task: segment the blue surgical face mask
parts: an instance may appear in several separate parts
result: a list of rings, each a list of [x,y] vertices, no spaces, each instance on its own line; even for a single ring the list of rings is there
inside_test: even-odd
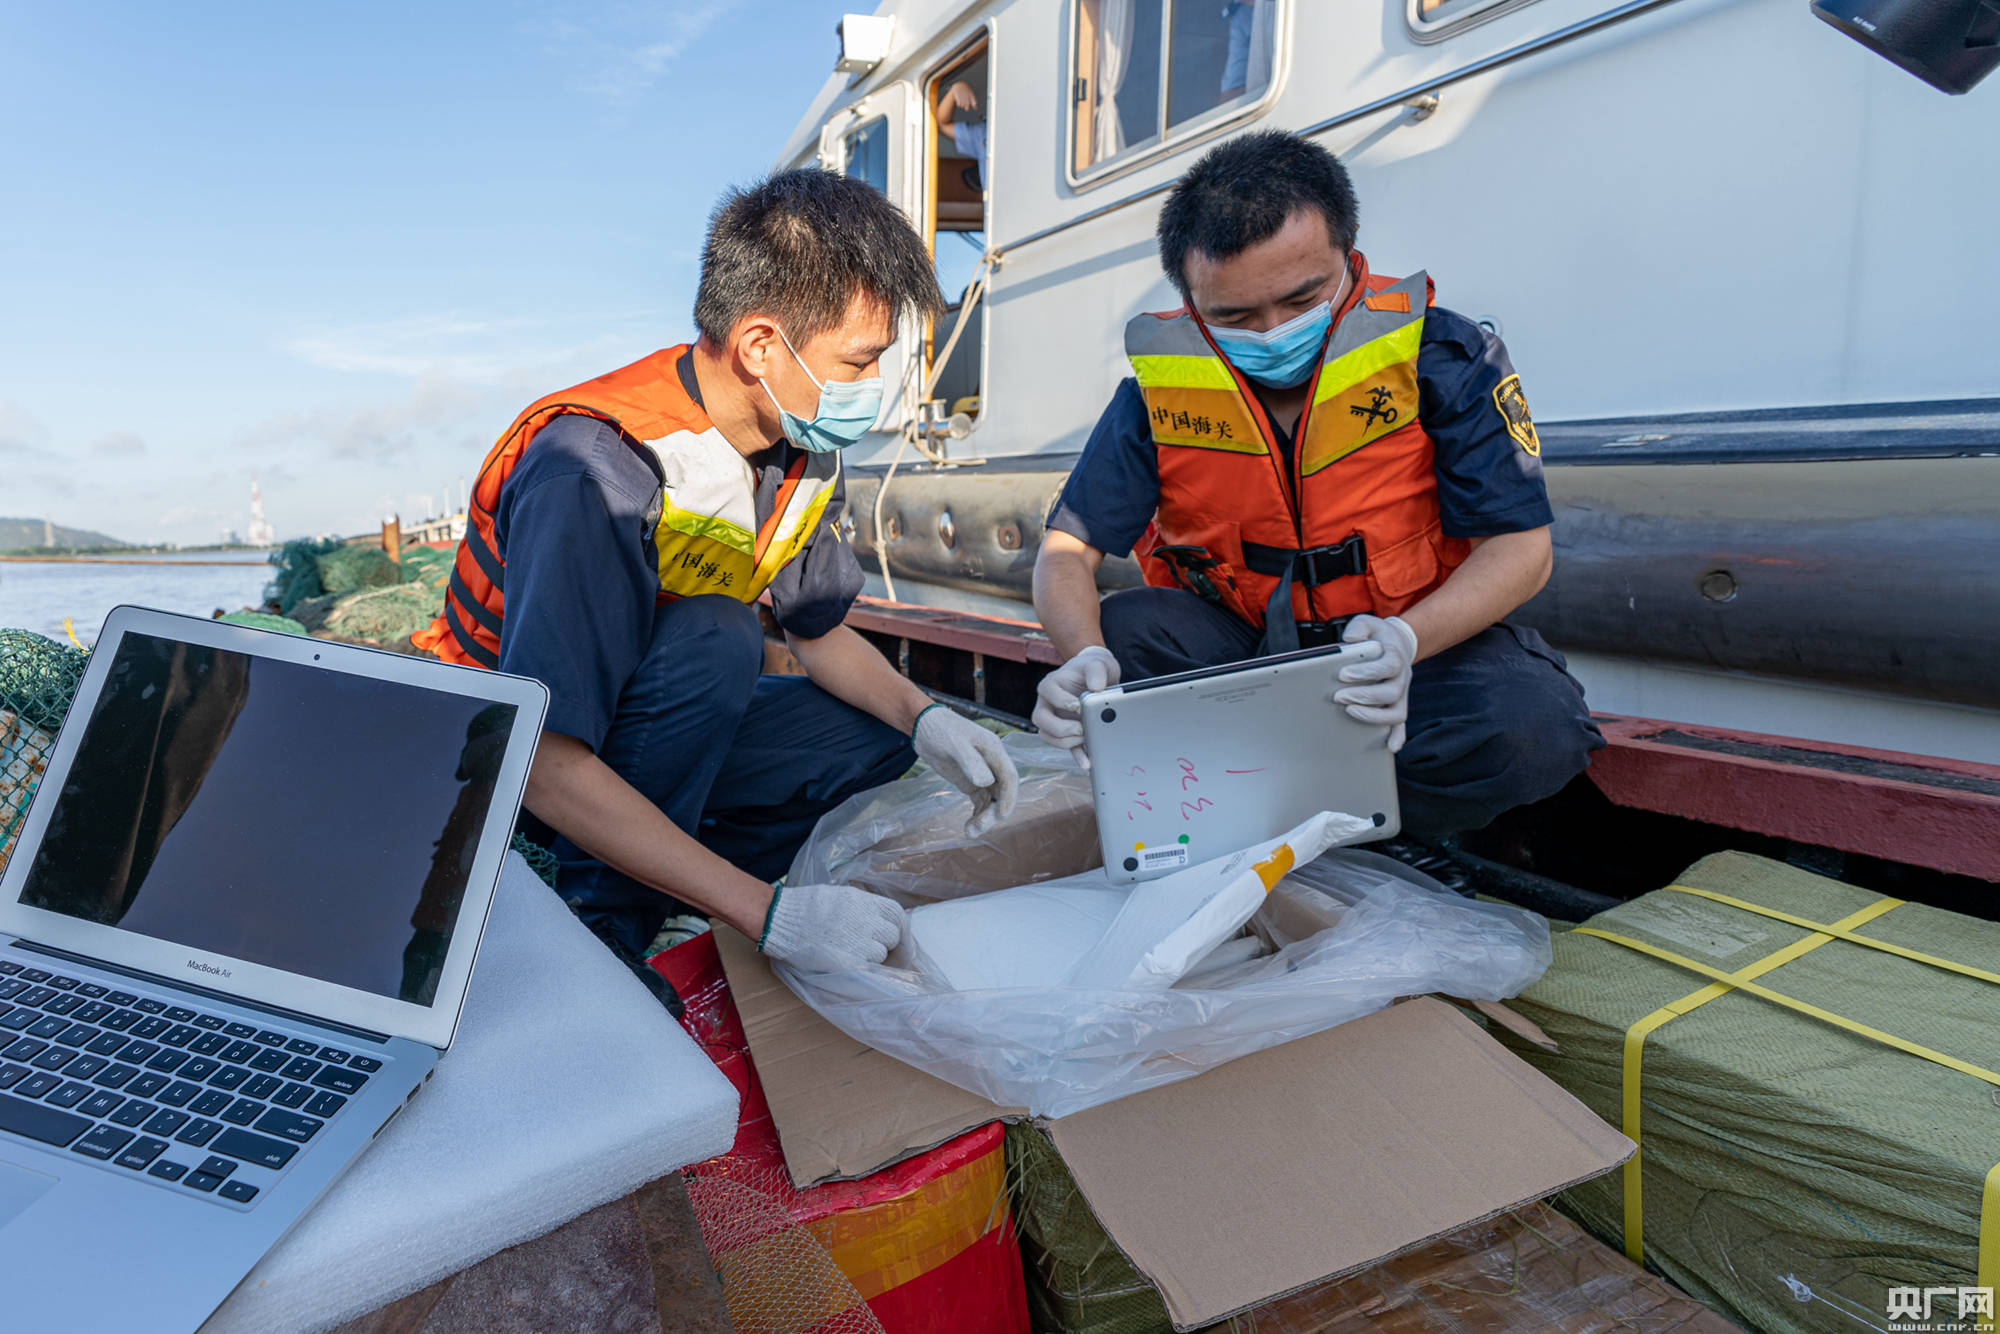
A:
[[[879,415],[885,386],[880,376],[847,382],[821,381],[812,374],[780,328],[781,339],[820,392],[813,417],[809,422],[784,409],[762,380],[758,381],[779,411],[782,433],[798,448],[817,453],[838,451],[855,443],[871,428]]]
[[[1289,389],[1304,383],[1312,374],[1330,328],[1334,304],[1346,288],[1345,275],[1334,297],[1271,329],[1261,332],[1208,325],[1210,335],[1230,362],[1246,377],[1270,388]]]

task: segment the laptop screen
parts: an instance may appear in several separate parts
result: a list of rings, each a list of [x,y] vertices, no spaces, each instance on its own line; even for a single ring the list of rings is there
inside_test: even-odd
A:
[[[121,639],[55,805],[20,897],[27,905],[415,1004],[432,1005],[515,716],[516,706],[128,631]]]

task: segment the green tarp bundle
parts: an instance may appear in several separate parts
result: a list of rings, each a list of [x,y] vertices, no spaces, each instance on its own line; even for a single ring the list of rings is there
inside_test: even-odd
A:
[[[1609,1242],[1634,1250],[1627,1226],[1627,1190],[1638,1185],[1645,1260],[1686,1289],[1752,1328],[1769,1331],[1887,1328],[1891,1288],[1952,1288],[1933,1302],[1936,1320],[1957,1315],[1957,1291],[2000,1281],[2000,1087],[2000,985],[1675,888],[1649,893],[1556,937],[1553,967],[1513,1004],[1560,1044],[1559,1055],[1515,1043],[1519,1053],[1641,1144],[1634,1166],[1567,1192],[1562,1206]],[[1701,860],[1676,883],[1968,967],[2000,971],[2000,924],[1894,899],[1744,853],[1720,853]],[[1820,1018],[1591,931],[1608,933],[1723,974],[1765,967],[1751,984],[1821,1011]],[[1844,1019],[1973,1069],[1955,1068],[1840,1025]],[[1637,1063],[1637,1126],[1626,1098],[1628,1067]]]
[[[1046,1132],[1030,1124],[1010,1124],[1006,1129],[1005,1149],[1014,1220],[1021,1239],[1032,1328],[1045,1334],[1171,1334],[1173,1328],[1161,1297],[1115,1246],[1088,1206]]]

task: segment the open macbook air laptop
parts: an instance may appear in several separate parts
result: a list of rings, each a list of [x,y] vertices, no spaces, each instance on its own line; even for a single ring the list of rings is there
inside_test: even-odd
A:
[[[418,1090],[451,1042],[547,703],[540,683],[418,658],[122,606],[109,615],[0,884],[0,1328],[26,1330],[192,1332]]]
[[[1341,666],[1380,655],[1379,644],[1325,646],[1241,663],[1136,681],[1083,696],[1082,713],[1104,863],[1113,882],[1130,883],[1155,878],[1279,836],[1323,809],[1373,820],[1372,838],[1390,838],[1400,827],[1393,756],[1387,749],[1388,726],[1361,723],[1328,699]]]

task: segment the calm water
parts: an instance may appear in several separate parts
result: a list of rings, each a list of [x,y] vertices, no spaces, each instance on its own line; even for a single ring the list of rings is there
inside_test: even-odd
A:
[[[67,643],[63,620],[71,619],[77,638],[91,645],[109,610],[124,603],[205,616],[219,608],[231,612],[260,601],[262,588],[273,572],[260,549],[214,553],[181,553],[144,558],[167,563],[118,565],[51,562],[0,562],[0,628],[25,628]],[[199,562],[243,562],[225,566]]]

